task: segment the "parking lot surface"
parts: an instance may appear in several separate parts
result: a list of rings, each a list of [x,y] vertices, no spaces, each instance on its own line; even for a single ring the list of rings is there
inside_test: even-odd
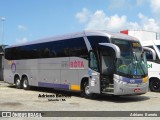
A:
[[[143,95],[137,96],[123,96],[119,97],[111,96],[99,96],[98,98],[94,99],[90,99],[82,98],[79,93],[67,92],[44,88],[35,88],[35,87],[30,90],[16,89],[15,85],[10,85],[1,81],[0,82],[0,111],[160,111],[160,93],[149,92]],[[66,118],[64,119],[76,119],[74,118],[64,117]],[[154,119],[150,117],[146,117],[145,119]],[[90,117],[88,118],[82,118],[85,119],[91,119]],[[118,117],[113,117],[115,118],[111,118],[109,119],[114,119]],[[118,119],[125,119],[120,117],[119,117]],[[60,119],[60,117],[56,118],[53,119]],[[100,119],[105,119],[102,117],[100,117]],[[134,118],[134,117],[130,119],[135,119],[138,117]],[[160,119],[155,117],[156,120]],[[138,119],[144,119],[143,117]],[[93,120],[96,119],[94,116]],[[81,118],[75,118],[78,119],[83,119]],[[18,119],[22,119],[20,118],[15,118]],[[63,118],[63,113],[62,116]]]

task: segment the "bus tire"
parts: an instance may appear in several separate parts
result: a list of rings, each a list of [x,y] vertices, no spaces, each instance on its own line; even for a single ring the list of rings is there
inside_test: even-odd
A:
[[[16,88],[18,89],[22,89],[22,82],[19,77],[16,77],[15,80]]]
[[[29,84],[28,79],[29,78],[25,77],[21,80],[23,80],[23,89],[25,90],[29,90],[30,88]]]
[[[89,85],[88,81],[86,81],[83,83],[82,92],[82,96],[83,96],[88,99],[95,98],[95,94],[89,92]]]
[[[149,86],[149,87],[152,92],[160,92],[160,80],[158,79],[152,79],[151,81],[150,79]]]

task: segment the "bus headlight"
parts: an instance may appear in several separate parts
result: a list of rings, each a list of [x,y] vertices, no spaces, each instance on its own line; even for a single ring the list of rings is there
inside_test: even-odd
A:
[[[147,83],[149,80],[148,76],[144,78],[143,79],[143,83]]]

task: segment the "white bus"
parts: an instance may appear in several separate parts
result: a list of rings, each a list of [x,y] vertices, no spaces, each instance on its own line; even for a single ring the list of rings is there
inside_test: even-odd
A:
[[[121,33],[124,33],[129,35],[132,36],[136,37],[141,42],[142,46],[150,48],[154,50],[156,55],[156,60],[153,60],[152,57],[152,53],[148,51],[146,51],[146,55],[148,66],[149,83],[149,87],[151,91],[156,92],[160,92],[160,40],[157,40],[157,34],[156,32],[140,30],[124,30],[126,31],[121,31]]]
[[[84,32],[75,33],[56,37],[52,37],[22,44],[9,46],[5,48],[5,57],[4,68],[5,66],[4,75],[5,82],[17,84],[16,85],[17,88],[29,89],[30,86],[46,87],[50,88],[66,90],[77,91],[81,92],[83,96],[88,98],[93,96],[96,94],[128,95],[137,95],[146,93],[148,90],[148,77],[147,64],[143,48],[142,47],[138,40],[132,37],[118,33],[114,33],[105,31],[82,31]]]
[[[153,60],[152,57],[152,53],[148,52],[150,51],[146,52],[146,56],[148,64],[148,70],[149,74],[148,72],[149,78],[149,87],[151,91],[156,92],[160,92],[160,40],[152,40],[148,41],[142,41],[141,44],[146,47],[152,48],[155,51],[156,55],[156,60]]]

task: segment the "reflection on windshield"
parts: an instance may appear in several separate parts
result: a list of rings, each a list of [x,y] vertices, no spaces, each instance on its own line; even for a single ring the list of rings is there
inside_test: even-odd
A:
[[[117,72],[128,75],[135,75],[133,76],[140,75],[146,75],[147,73],[147,65],[144,53],[142,53],[142,48],[140,44],[139,43],[139,42],[130,41],[115,39],[113,39],[112,42],[117,45],[120,49],[121,53],[121,58],[117,59],[116,68],[117,66]]]

